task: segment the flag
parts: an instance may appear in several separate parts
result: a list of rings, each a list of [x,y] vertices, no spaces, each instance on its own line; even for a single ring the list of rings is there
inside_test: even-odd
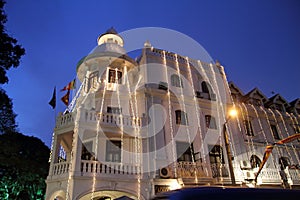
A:
[[[294,140],[298,139],[299,137],[300,139],[300,133],[299,133],[292,135],[275,143],[276,144],[280,144],[278,145],[288,143],[293,141]]]
[[[262,169],[268,158],[272,152],[273,149],[275,145],[281,145],[287,143],[291,142],[299,138],[300,138],[300,134],[298,133],[293,135],[292,135],[279,141],[275,143],[274,144],[274,145],[268,145],[265,150],[265,152],[263,156],[263,159],[260,165],[258,172],[256,174],[255,179],[255,183],[257,180],[257,178]]]
[[[75,89],[75,85],[76,79],[72,80],[69,84],[68,82],[68,85],[67,85],[62,89],[60,91],[70,90]]]
[[[50,101],[49,100],[49,105],[51,105],[54,110],[56,106],[56,87],[54,87],[54,89],[52,97]]]
[[[264,153],[263,158],[263,159],[260,165],[257,173],[256,174],[255,178],[255,182],[257,182],[257,178],[259,174],[264,166],[264,165],[272,152],[272,151],[274,147],[273,145],[267,145],[267,146]]]
[[[70,90],[67,91],[67,92],[61,99],[66,106],[70,105],[69,104],[69,100]]]

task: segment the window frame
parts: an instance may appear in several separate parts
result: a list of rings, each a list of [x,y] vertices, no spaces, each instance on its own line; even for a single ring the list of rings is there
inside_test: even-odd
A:
[[[272,135],[273,135],[274,139],[279,140],[281,139],[279,134],[278,129],[276,125],[277,124],[274,124],[270,123],[270,127]]]
[[[183,84],[182,79],[178,76],[180,75],[174,74],[172,74],[171,77],[171,85],[175,87],[183,88]]]
[[[107,113],[116,114],[122,114],[122,108],[120,107],[107,106]]]
[[[183,112],[185,111],[180,110],[176,110],[175,113],[175,121],[177,125],[188,125],[188,117],[187,113]]]
[[[122,84],[122,82],[123,72],[120,70],[116,68],[112,69],[114,68],[109,68],[108,71],[108,76],[107,74],[108,78],[107,76],[108,83]]]
[[[205,115],[205,123],[207,128],[210,129],[217,129],[217,126],[215,117],[210,115]]]
[[[251,120],[245,120],[243,121],[246,134],[246,136],[251,136],[251,137],[255,136],[254,133],[253,125],[252,124]]]
[[[105,161],[108,162],[116,162],[120,163],[122,160],[121,156],[122,148],[122,144],[120,140],[107,140],[106,142],[106,146]]]
[[[193,143],[178,141],[176,141],[176,150],[177,158],[177,162],[193,162],[194,152],[194,150]],[[182,146],[184,150],[185,149],[186,150],[182,153],[181,151],[178,151],[182,149]],[[187,148],[184,147],[186,146]]]

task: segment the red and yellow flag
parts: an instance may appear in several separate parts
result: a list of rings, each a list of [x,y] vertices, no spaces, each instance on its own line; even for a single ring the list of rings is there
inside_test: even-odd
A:
[[[69,100],[70,90],[68,90],[66,94],[61,98],[62,102],[67,106],[69,105]]]
[[[68,86],[67,84],[63,89],[59,90],[62,91],[69,90],[67,91],[74,89],[75,89],[75,87],[76,79],[72,80],[69,84],[68,82]]]

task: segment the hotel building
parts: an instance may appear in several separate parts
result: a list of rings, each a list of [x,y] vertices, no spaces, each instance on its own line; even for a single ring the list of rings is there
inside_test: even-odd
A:
[[[97,38],[98,45],[76,65],[77,79],[80,83],[68,110],[58,115],[54,131],[49,172],[46,182],[47,184],[46,199],[83,199],[103,200],[108,199],[149,199],[158,193],[180,188],[215,185],[234,185],[238,187],[274,187],[292,189],[300,186],[300,144],[299,140],[275,146],[272,153],[255,181],[255,176],[262,161],[266,146],[298,133],[300,116],[300,99],[288,103],[280,94],[268,98],[257,88],[245,94],[233,83],[228,83],[223,66],[218,62],[207,63],[153,47],[149,42],[145,42],[140,54],[135,60],[127,54],[123,46],[123,38],[112,28]],[[237,116],[231,118],[228,113],[233,107],[237,112]]]

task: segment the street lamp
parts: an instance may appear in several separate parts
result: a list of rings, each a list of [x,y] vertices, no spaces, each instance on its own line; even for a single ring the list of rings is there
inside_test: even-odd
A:
[[[228,113],[229,115],[225,122],[224,121],[223,128],[223,133],[225,145],[227,156],[229,168],[230,175],[232,184],[234,185],[236,184],[235,179],[234,171],[232,161],[232,154],[230,148],[228,132],[227,133],[226,125],[231,118],[237,116],[237,110],[233,109],[230,109]]]

